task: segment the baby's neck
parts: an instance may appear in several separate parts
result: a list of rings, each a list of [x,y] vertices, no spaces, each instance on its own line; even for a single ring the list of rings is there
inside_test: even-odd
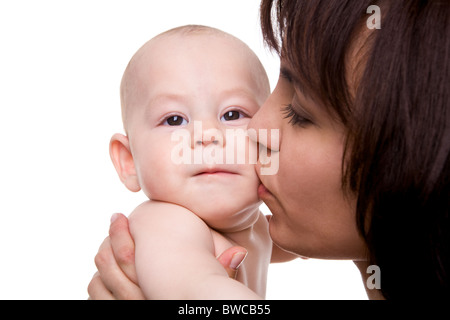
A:
[[[216,231],[220,233],[224,236],[236,243],[241,244],[247,243],[253,236],[256,230],[260,230],[261,226],[263,228],[267,227],[263,224],[267,223],[267,221],[263,214],[260,211],[258,207],[255,211],[248,215],[251,218],[240,226],[236,226],[233,228],[226,228],[216,229]]]
[[[213,222],[205,221],[209,226],[213,228],[217,231],[223,234],[226,233],[232,233],[244,231],[251,229],[258,219],[260,214],[259,205],[252,205],[238,212],[227,212],[226,214],[222,212],[222,218]],[[219,213],[217,216],[221,216]]]

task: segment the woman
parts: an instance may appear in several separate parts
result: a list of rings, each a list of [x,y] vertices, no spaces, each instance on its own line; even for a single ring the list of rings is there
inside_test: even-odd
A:
[[[449,297],[450,243],[449,235],[450,127],[449,93],[450,73],[450,3],[441,0],[429,1],[349,1],[315,1],[263,0],[261,6],[262,29],[266,43],[280,54],[281,68],[279,81],[273,93],[252,120],[250,128],[280,129],[280,143],[273,152],[279,152],[280,166],[277,175],[261,176],[260,195],[273,214],[269,224],[273,241],[284,249],[302,256],[317,258],[348,259],[354,260],[365,277],[368,265],[377,265],[381,273],[381,290],[367,290],[371,298]],[[92,298],[142,298],[134,272],[134,249],[125,217],[115,215],[109,238],[104,242],[96,258],[99,272],[90,284],[89,292]],[[369,29],[367,7],[377,5],[380,9],[381,29]],[[234,248],[219,258],[226,267],[238,248]],[[275,10],[276,24],[272,19]]]

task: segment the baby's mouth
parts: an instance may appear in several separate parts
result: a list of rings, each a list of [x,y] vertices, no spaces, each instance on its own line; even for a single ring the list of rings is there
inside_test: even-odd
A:
[[[210,166],[206,167],[204,166],[197,169],[199,170],[194,171],[193,177],[194,176],[213,176],[218,175],[216,176],[223,175],[236,175],[239,173],[235,170],[230,170],[231,168],[224,166],[219,166],[215,165],[217,166]]]
[[[210,170],[205,170],[198,173],[193,176],[210,175],[236,175],[237,173],[232,172],[223,170],[215,169],[208,169]]]

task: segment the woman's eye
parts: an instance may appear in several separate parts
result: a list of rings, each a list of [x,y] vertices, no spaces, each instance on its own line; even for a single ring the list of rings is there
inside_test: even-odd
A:
[[[304,117],[299,114],[293,109],[292,104],[290,104],[283,108],[282,107],[282,111],[285,115],[284,118],[289,119],[289,123],[295,126],[296,125],[303,127],[307,125],[312,123],[310,120]]]
[[[232,110],[234,111],[227,111],[221,118],[222,121],[228,121],[237,120],[244,117],[244,115],[240,112],[236,110]]]
[[[172,126],[176,126],[187,125],[187,120],[180,116],[171,116],[166,119],[163,124],[166,125]]]

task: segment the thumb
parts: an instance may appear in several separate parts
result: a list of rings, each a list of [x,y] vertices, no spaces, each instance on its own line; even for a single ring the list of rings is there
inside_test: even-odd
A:
[[[226,250],[216,259],[220,262],[227,272],[230,278],[235,279],[237,275],[237,271],[239,267],[242,263],[246,257],[248,252],[245,248],[237,246],[230,248]]]

